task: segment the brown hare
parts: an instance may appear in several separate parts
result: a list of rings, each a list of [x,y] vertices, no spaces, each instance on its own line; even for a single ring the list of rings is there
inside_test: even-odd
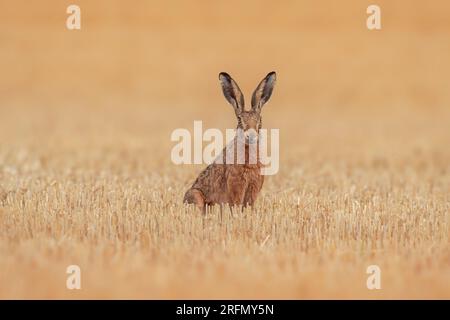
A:
[[[219,164],[216,160],[201,172],[190,189],[184,195],[184,203],[194,204],[205,213],[207,206],[227,204],[231,207],[236,206],[244,207],[253,205],[263,185],[264,177],[261,173],[262,164],[258,152],[252,162],[249,155],[250,144],[258,143],[258,135],[261,128],[261,109],[271,96],[276,80],[276,72],[271,72],[261,81],[252,95],[251,110],[246,111],[244,107],[244,97],[236,82],[226,72],[219,73],[219,78],[225,98],[233,106],[238,122],[237,126],[238,132],[242,132],[245,145],[245,160],[240,162],[234,161],[230,164],[225,159],[228,150],[226,146],[220,156],[224,158]],[[236,145],[238,134],[231,143]],[[237,148],[231,150],[234,153]]]

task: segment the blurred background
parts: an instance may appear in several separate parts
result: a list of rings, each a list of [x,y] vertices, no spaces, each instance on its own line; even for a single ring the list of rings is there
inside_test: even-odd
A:
[[[0,2],[0,122],[0,140],[4,145],[23,146],[58,146],[101,148],[122,141],[129,148],[160,150],[165,156],[157,165],[169,164],[170,134],[175,128],[191,128],[194,120],[204,120],[204,127],[233,128],[236,123],[232,110],[223,98],[218,81],[218,73],[225,70],[235,78],[249,101],[256,84],[271,70],[278,71],[278,83],[271,101],[263,110],[265,127],[281,128],[281,141],[299,151],[290,153],[297,162],[302,151],[318,148],[323,155],[348,157],[352,152],[360,152],[364,146],[370,146],[368,152],[393,156],[400,151],[433,153],[442,160],[442,146],[449,145],[450,95],[448,90],[450,69],[450,23],[448,16],[450,5],[445,1],[376,1],[381,8],[382,30],[369,31],[366,26],[367,8],[373,1],[344,0],[340,1],[248,1],[135,1],[131,4],[121,1],[76,1],[81,9],[81,30],[66,30],[67,8],[72,1],[19,1]],[[286,161],[289,152],[282,145],[281,152]]]
[[[0,2],[0,103],[1,139],[3,143],[11,142],[11,135],[25,139],[38,139],[41,133],[45,135],[42,144],[59,135],[96,137],[102,131],[103,136],[131,134],[132,141],[153,133],[168,137],[174,128],[192,126],[192,120],[202,119],[211,127],[235,127],[234,114],[222,97],[217,77],[219,71],[227,71],[235,78],[249,101],[252,91],[263,76],[272,69],[278,72],[278,84],[270,104],[264,110],[265,125],[285,129],[284,138],[295,135],[302,126],[309,134],[325,134],[325,140],[348,133],[351,138],[357,133],[368,134],[410,125],[401,140],[407,139],[411,131],[418,132],[416,141],[430,130],[446,130],[449,122],[450,23],[448,16],[450,5],[445,1],[376,1],[381,8],[382,30],[369,31],[366,27],[366,9],[373,1],[344,0],[340,1],[253,1],[135,1],[131,4],[123,1],[75,1],[81,8],[81,30],[66,30],[66,9],[73,1],[19,1]]]
[[[20,107],[69,109],[122,108],[130,112],[139,107],[155,110],[164,106],[165,114],[148,111],[152,118],[164,117],[177,112],[196,112],[195,108],[223,115],[231,115],[221,96],[217,76],[220,71],[228,71],[237,81],[248,97],[260,79],[271,70],[277,70],[279,82],[269,114],[288,111],[300,117],[304,110],[338,110],[342,112],[372,113],[404,111],[436,112],[449,106],[448,84],[450,43],[449,4],[445,1],[376,1],[382,12],[382,31],[369,31],[366,27],[366,9],[373,1],[346,0],[340,1],[248,1],[135,1],[131,4],[116,0],[100,1],[1,1],[0,8],[0,67],[1,71],[0,82],[2,115]],[[66,7],[73,3],[81,6],[82,24],[80,32],[66,30]]]
[[[450,2],[443,0],[370,0],[225,1],[75,0],[1,0],[0,5],[0,202],[0,221],[13,226],[6,213],[19,212],[16,227],[2,228],[4,240],[0,246],[0,262],[4,271],[0,296],[55,297],[52,291],[66,295],[64,275],[50,286],[50,279],[75,258],[67,257],[58,265],[62,252],[52,233],[45,234],[46,222],[36,222],[35,228],[44,230],[45,241],[39,243],[20,223],[22,201],[31,201],[26,210],[49,205],[40,192],[61,183],[60,194],[68,194],[82,182],[81,192],[87,200],[100,185],[121,190],[125,203],[129,201],[128,182],[137,185],[132,197],[146,196],[141,187],[149,194],[171,194],[165,204],[180,204],[184,190],[191,184],[200,168],[173,165],[170,160],[170,133],[180,126],[192,130],[193,120],[204,120],[203,127],[234,128],[236,124],[234,112],[223,97],[218,80],[219,71],[227,71],[237,81],[249,104],[252,91],[268,71],[277,71],[277,84],[270,101],[263,109],[264,127],[280,129],[280,174],[268,179],[261,197],[271,203],[284,190],[294,190],[292,197],[305,201],[298,194],[311,194],[313,199],[323,191],[342,196],[363,190],[371,190],[390,201],[385,211],[394,213],[417,194],[440,214],[448,207],[450,144]],[[431,283],[437,287],[436,296],[449,296],[441,277],[449,264],[441,263],[438,270],[422,281],[423,287],[416,287],[415,296],[421,297]],[[382,30],[369,31],[366,26],[367,7],[372,4],[380,5]],[[81,7],[81,30],[66,29],[67,8],[71,3]],[[124,275],[123,286],[130,284],[129,297],[134,295],[149,265],[142,262],[142,274],[134,273],[136,287]],[[397,295],[409,294],[411,281],[416,279],[416,269],[411,269],[410,278],[404,278]],[[392,201],[379,185],[399,187],[398,197]],[[97,250],[86,252],[85,261],[96,261]],[[171,281],[155,273],[153,280],[163,285]],[[440,262],[448,261],[448,247],[441,250]],[[323,297],[322,288],[310,284],[318,294],[305,297]],[[97,270],[110,270],[107,257]],[[296,270],[286,282],[287,286],[299,277]],[[227,280],[223,283],[233,288],[230,295],[241,291]],[[186,247],[186,262],[191,261],[192,248]],[[249,260],[248,275],[253,273],[254,260]],[[119,278],[128,267],[124,258],[124,268],[117,270]],[[173,265],[171,275],[179,275],[179,266]],[[53,253],[48,261],[41,257],[43,252]],[[113,287],[108,287],[101,293],[107,298]],[[36,284],[34,292],[27,291],[29,282]],[[297,293],[304,298],[306,291],[300,286]],[[154,290],[153,296],[161,298],[163,291]],[[185,291],[190,292],[192,282],[186,282]],[[145,294],[155,286],[150,280]],[[19,247],[15,241],[29,238]],[[165,296],[180,297],[170,290]],[[163,247],[155,250],[165,257]],[[62,208],[63,215],[74,208]],[[402,266],[392,277],[404,272]],[[402,252],[409,257],[409,246]],[[290,193],[285,200],[293,204]],[[420,252],[418,268],[423,266]],[[323,279],[306,275],[304,279]],[[167,267],[163,259],[161,271]],[[110,281],[105,273],[104,284]],[[116,297],[123,293],[117,288]]]

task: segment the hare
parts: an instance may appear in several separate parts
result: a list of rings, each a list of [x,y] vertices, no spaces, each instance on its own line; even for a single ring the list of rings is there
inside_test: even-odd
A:
[[[251,144],[258,144],[258,135],[262,125],[261,111],[262,107],[270,99],[276,80],[276,72],[270,72],[259,84],[252,95],[251,110],[246,111],[244,107],[244,97],[236,82],[227,73],[221,72],[219,78],[224,96],[234,109],[237,119],[237,126],[238,132],[242,132],[245,145],[245,161],[229,163],[225,159],[227,152],[227,146],[219,156],[224,160],[219,163],[216,161],[206,167],[199,175],[189,190],[185,193],[183,203],[194,204],[205,214],[207,206],[228,204],[231,208],[235,206],[245,207],[253,205],[263,185],[264,177],[261,173],[262,164],[258,153],[255,161],[250,161],[249,150]],[[236,135],[232,143],[236,144],[239,135]]]

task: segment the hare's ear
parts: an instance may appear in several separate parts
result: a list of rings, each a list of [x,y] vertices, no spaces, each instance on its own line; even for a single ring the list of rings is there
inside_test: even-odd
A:
[[[219,73],[219,78],[222,87],[223,93],[226,99],[233,107],[237,116],[244,110],[244,98],[242,93],[236,82],[232,79],[230,75],[224,72]]]
[[[260,112],[263,105],[268,101],[271,96],[276,80],[276,72],[270,72],[260,83],[255,90],[252,96],[251,106],[254,111]]]

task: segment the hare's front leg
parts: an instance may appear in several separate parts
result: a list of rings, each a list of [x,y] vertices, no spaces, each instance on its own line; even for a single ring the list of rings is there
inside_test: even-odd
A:
[[[244,207],[245,207],[249,206],[253,208],[255,202],[260,191],[261,187],[262,186],[258,186],[252,185],[250,184],[247,189],[245,194],[244,201]]]
[[[256,200],[257,196],[259,192],[254,186],[249,186],[245,194],[243,206],[245,207],[250,206],[253,208],[254,203]]]
[[[244,201],[246,187],[246,183],[242,178],[242,176],[235,176],[233,177],[229,177],[227,181],[228,201],[229,205],[232,206],[239,206],[243,205]]]
[[[244,198],[244,206],[251,206],[253,209],[253,206],[259,194],[261,189],[264,182],[264,176],[259,175],[259,172],[255,179],[251,179],[247,187]]]

